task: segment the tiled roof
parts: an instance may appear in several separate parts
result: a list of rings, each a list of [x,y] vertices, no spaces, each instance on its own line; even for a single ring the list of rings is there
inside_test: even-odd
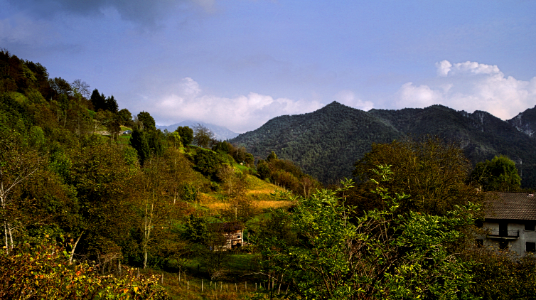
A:
[[[489,198],[487,196],[485,213],[486,219],[498,219],[521,220],[536,220],[536,197],[534,194],[520,193],[497,193],[495,194],[490,194]]]

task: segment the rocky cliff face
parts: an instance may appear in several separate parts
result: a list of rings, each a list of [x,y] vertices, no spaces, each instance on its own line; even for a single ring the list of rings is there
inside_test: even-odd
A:
[[[527,135],[532,138],[536,139],[536,105],[534,108],[525,110],[525,111],[520,113],[515,117],[507,121],[508,123],[519,131]]]

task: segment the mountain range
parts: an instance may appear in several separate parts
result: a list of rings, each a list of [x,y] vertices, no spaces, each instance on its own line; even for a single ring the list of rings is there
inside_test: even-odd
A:
[[[239,135],[238,134],[230,130],[225,127],[212,124],[203,122],[197,121],[186,120],[179,123],[174,124],[166,126],[156,125],[157,129],[166,130],[172,132],[176,130],[179,126],[187,126],[193,129],[199,124],[207,128],[214,134],[214,138],[218,140],[222,140],[222,141],[231,139]]]
[[[286,115],[273,118],[256,130],[241,134],[230,141],[235,144],[246,147],[247,151],[259,158],[265,158],[271,151],[275,151],[279,158],[289,159],[297,164],[307,173],[327,184],[336,182],[343,177],[351,177],[354,163],[370,150],[372,143],[387,143],[410,136],[416,138],[426,135],[434,135],[459,144],[470,161],[474,164],[501,154],[506,155],[515,162],[522,178],[522,186],[536,188],[536,106],[521,113],[510,120],[502,120],[484,111],[467,112],[459,111],[440,105],[433,105],[422,109],[412,108],[397,110],[387,110],[373,109],[367,112],[349,107],[333,101],[331,104],[311,113],[290,116]]]

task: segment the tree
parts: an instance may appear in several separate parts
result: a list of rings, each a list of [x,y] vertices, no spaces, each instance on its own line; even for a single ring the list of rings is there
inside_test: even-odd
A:
[[[118,111],[118,116],[120,117],[120,121],[122,125],[128,126],[132,126],[132,115],[130,111],[128,109],[124,108]]]
[[[273,160],[277,159],[277,156],[275,152],[273,151],[271,151],[271,152],[267,157],[266,161],[269,162]]]
[[[114,97],[113,95],[107,98],[106,97],[105,104],[106,110],[110,111],[115,114],[118,112],[118,106],[117,102]]]
[[[521,178],[518,173],[515,163],[506,156],[502,155],[498,156],[495,156],[491,161],[487,160],[484,162],[478,162],[470,176],[471,180],[478,183],[485,191],[497,191],[508,192],[519,191],[521,184]]]
[[[266,162],[262,160],[263,161],[259,161],[257,165],[257,172],[259,175],[261,179],[265,179],[269,178],[270,174],[270,169],[267,163]]]
[[[80,79],[76,79],[71,85],[71,86],[73,89],[75,91],[79,93],[84,97],[87,99],[90,95],[89,90],[90,86],[85,82]]]
[[[200,124],[197,124],[194,128],[194,142],[199,146],[204,148],[208,148],[214,136],[214,134],[206,127]]]
[[[195,161],[195,166],[197,170],[207,177],[211,177],[215,175],[220,167],[222,162],[220,156],[216,153],[210,150],[200,150],[196,152]]]
[[[150,131],[155,131],[156,129],[155,121],[154,119],[148,112],[142,111],[137,116],[139,129],[141,130]]]
[[[71,85],[65,80],[59,77],[50,80],[50,85],[53,90],[59,95],[63,94],[64,95],[71,96],[73,91]]]
[[[359,212],[381,207],[383,203],[378,195],[370,193],[374,184],[374,180],[378,181],[379,179],[374,171],[377,165],[389,165],[394,174],[393,180],[386,184],[388,189],[393,193],[406,194],[412,196],[400,204],[399,213],[406,212],[410,210],[424,212],[436,215],[441,215],[453,209],[457,205],[464,205],[469,202],[478,203],[482,200],[482,194],[466,183],[471,166],[460,148],[453,144],[447,144],[437,138],[427,138],[419,141],[415,140],[395,141],[389,144],[373,144],[371,151],[355,164],[354,175],[359,181],[355,188],[349,191],[349,203],[358,207]]]
[[[176,131],[177,132],[179,133],[180,137],[181,140],[184,146],[186,146],[192,143],[194,135],[193,136],[193,131],[190,127],[186,126],[182,127],[183,126],[179,126]]]
[[[170,143],[173,148],[178,148],[181,146],[181,142],[180,135],[177,133],[179,132],[171,132],[173,133],[168,133],[167,138],[168,142]]]
[[[263,274],[267,275],[273,290],[275,284],[288,288],[290,294],[285,297],[296,299],[443,299],[473,299],[469,291],[472,279],[470,272],[471,264],[463,260],[449,249],[449,245],[457,242],[464,236],[459,229],[473,223],[476,206],[457,207],[441,216],[435,216],[424,213],[411,212],[403,215],[396,215],[397,206],[410,196],[403,194],[393,194],[383,185],[390,182],[392,174],[388,166],[378,166],[375,170],[378,180],[373,180],[376,186],[373,191],[381,197],[385,208],[367,211],[363,216],[352,220],[347,218],[352,214],[353,207],[347,205],[332,191],[322,190],[307,198],[298,198],[298,204],[291,212],[277,211],[278,220],[287,220],[288,231],[296,234],[296,238],[289,239],[276,235],[259,235],[257,242],[262,254],[261,264]]]
[[[143,131],[137,130],[139,129],[134,129],[131,136],[130,141],[129,141],[131,146],[137,151],[139,160],[142,165],[149,157],[151,152],[148,139],[147,134],[147,133]]]
[[[75,187],[81,209],[81,220],[80,230],[85,232],[81,242],[82,250],[94,259],[106,254],[115,255],[121,255],[122,250],[120,245],[127,244],[131,236],[127,234],[135,221],[131,204],[127,200],[132,187],[129,183],[136,174],[125,162],[122,152],[118,150],[99,135],[92,135],[82,140],[81,147],[73,154],[70,179]]]
[[[96,89],[94,89],[91,95],[91,96],[90,100],[93,106],[93,110],[97,112],[97,111],[106,109],[106,99],[104,95],[103,94],[99,94],[99,91]]]
[[[14,248],[13,231],[13,225],[15,214],[13,211],[13,201],[14,203],[13,195],[20,185],[38,170],[39,159],[35,150],[25,149],[22,147],[20,138],[13,133],[4,132],[0,138],[0,204],[2,223],[4,228],[5,250],[7,254]]]

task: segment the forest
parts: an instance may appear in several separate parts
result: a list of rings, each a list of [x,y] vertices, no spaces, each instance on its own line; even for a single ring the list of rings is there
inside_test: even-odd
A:
[[[516,260],[511,253],[480,247],[473,238],[482,220],[486,199],[496,191],[522,191],[522,184],[515,162],[505,156],[497,156],[474,166],[459,145],[439,137],[427,136],[411,139],[383,134],[381,130],[369,132],[385,139],[380,142],[361,146],[369,151],[343,168],[352,171],[352,177],[326,186],[275,150],[256,157],[251,149],[226,141],[218,141],[204,126],[180,127],[171,132],[158,130],[150,112],[133,113],[119,106],[115,97],[104,95],[80,79],[70,82],[58,77],[50,78],[46,68],[40,64],[21,59],[5,50],[0,50],[0,200],[1,204],[0,299],[432,299],[532,299],[536,293],[536,259],[530,255]],[[370,128],[388,126],[371,119]]]

